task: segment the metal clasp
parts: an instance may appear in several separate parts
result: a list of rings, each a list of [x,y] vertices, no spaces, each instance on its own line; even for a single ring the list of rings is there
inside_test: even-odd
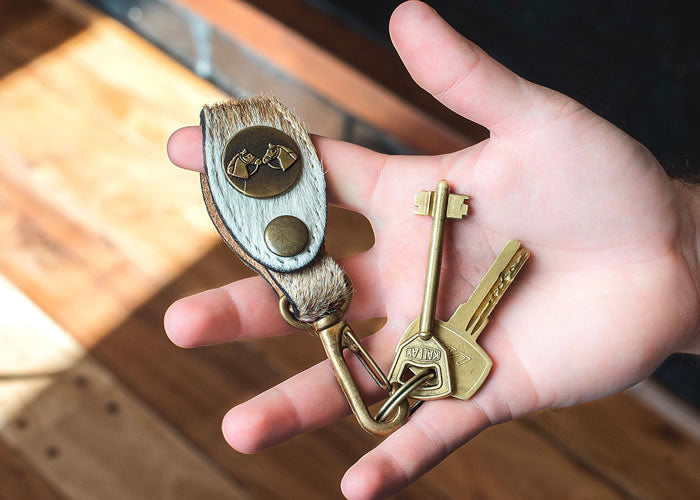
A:
[[[293,317],[287,297],[283,296],[280,300],[280,311],[284,319],[296,328],[306,330],[314,330],[321,341],[327,356],[332,366],[337,380],[355,416],[362,428],[368,432],[379,435],[388,435],[405,423],[410,413],[409,402],[405,399],[398,405],[392,417],[387,420],[378,421],[370,413],[352,376],[343,354],[343,349],[348,348],[356,355],[367,371],[379,386],[391,395],[398,389],[398,384],[391,384],[379,366],[361,344],[349,325],[342,317],[349,304],[345,304],[341,310],[332,313],[312,323],[302,322]]]

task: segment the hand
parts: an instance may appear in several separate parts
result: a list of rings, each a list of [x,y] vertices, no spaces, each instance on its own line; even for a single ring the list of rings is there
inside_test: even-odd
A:
[[[341,262],[357,288],[349,319],[388,316],[387,325],[366,343],[383,366],[388,368],[399,336],[419,312],[431,221],[411,215],[409,207],[416,191],[433,188],[439,178],[448,179],[454,192],[471,195],[469,217],[449,224],[437,316],[445,319],[465,300],[508,239],[519,239],[533,255],[497,310],[479,341],[494,361],[493,371],[480,391],[469,401],[449,399],[426,403],[405,425],[350,467],[342,482],[343,493],[352,498],[383,497],[406,486],[486,427],[544,408],[569,406],[622,390],[647,376],[669,354],[695,344],[700,311],[695,221],[688,206],[691,195],[670,180],[648,150],[615,127],[570,98],[517,77],[449,27],[429,6],[409,1],[396,9],[390,23],[391,38],[413,79],[447,107],[491,130],[490,138],[463,151],[436,157],[385,156],[353,145],[319,137],[314,140],[326,166],[330,201],[366,215],[377,234],[373,249]],[[250,453],[339,419],[350,411],[325,361],[230,411],[222,424],[226,440],[237,450]],[[173,342],[186,347],[251,338],[277,314],[277,300],[260,278],[250,278],[178,301],[166,312],[166,329]],[[180,167],[202,170],[201,129],[189,126],[174,133],[168,145],[171,160]],[[266,335],[278,335],[291,332],[282,320],[275,320]],[[381,396],[367,385],[368,399]]]

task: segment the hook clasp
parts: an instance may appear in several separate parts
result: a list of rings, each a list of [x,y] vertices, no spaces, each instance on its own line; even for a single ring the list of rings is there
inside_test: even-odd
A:
[[[380,421],[372,417],[353,378],[343,354],[345,348],[350,349],[358,358],[367,371],[379,386],[391,395],[397,390],[399,384],[391,384],[377,363],[362,345],[343,316],[348,304],[344,305],[341,310],[332,313],[312,323],[302,322],[293,317],[287,297],[283,296],[280,300],[280,311],[284,319],[295,328],[306,330],[314,330],[320,339],[335,374],[337,380],[356,418],[364,430],[371,433],[384,436],[388,435],[405,423],[410,413],[409,402],[404,399],[390,418]]]

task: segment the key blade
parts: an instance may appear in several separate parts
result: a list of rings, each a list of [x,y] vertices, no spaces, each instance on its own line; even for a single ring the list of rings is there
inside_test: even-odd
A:
[[[491,312],[512,282],[530,255],[529,251],[521,246],[520,242],[511,239],[506,245],[466,302],[460,305],[447,323],[455,330],[476,338],[485,327]]]

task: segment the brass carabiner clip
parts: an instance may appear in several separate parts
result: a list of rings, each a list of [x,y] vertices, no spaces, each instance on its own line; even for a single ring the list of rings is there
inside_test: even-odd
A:
[[[312,323],[304,323],[293,317],[287,297],[283,296],[280,300],[279,305],[281,314],[286,321],[296,328],[304,330],[313,330],[318,336],[334,371],[337,380],[356,418],[364,430],[371,433],[384,436],[388,435],[405,423],[410,413],[409,402],[403,399],[389,420],[379,421],[371,415],[354,380],[343,355],[343,349],[348,348],[355,354],[368,372],[379,386],[391,395],[397,390],[396,384],[391,384],[384,373],[371,356],[363,347],[349,325],[342,317],[350,303],[345,304],[341,310],[332,313]]]

